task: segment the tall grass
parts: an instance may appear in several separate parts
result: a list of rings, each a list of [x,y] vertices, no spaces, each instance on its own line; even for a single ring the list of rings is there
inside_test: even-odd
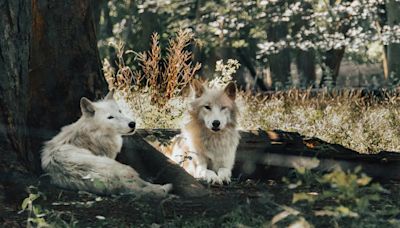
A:
[[[118,70],[113,69],[107,60],[104,61],[104,68],[105,76],[111,88],[116,88],[120,95],[122,106],[128,107],[128,112],[133,114],[141,128],[175,128],[179,123],[186,105],[186,101],[181,95],[183,91],[194,77],[196,73],[201,67],[200,63],[193,64],[191,61],[192,57],[192,53],[187,49],[193,38],[193,34],[187,31],[179,31],[174,38],[169,41],[169,45],[166,49],[166,55],[162,56],[162,48],[159,43],[159,35],[155,32],[151,38],[150,51],[139,53],[135,53],[139,68],[135,69],[125,65],[124,59],[124,55],[134,53],[133,51],[124,51],[122,44],[116,45]]]

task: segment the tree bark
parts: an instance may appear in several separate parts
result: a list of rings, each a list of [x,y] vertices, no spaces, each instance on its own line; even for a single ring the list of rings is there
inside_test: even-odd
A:
[[[400,79],[400,65],[399,61],[400,57],[400,44],[398,43],[389,43],[387,50],[388,66],[388,70],[390,78],[398,80]],[[389,0],[386,4],[387,11],[388,25],[391,27],[400,25],[400,2],[399,2],[395,0]]]
[[[29,95],[30,99],[27,107],[29,111],[28,124],[33,136],[38,136],[32,139],[32,147],[34,154],[32,163],[35,170],[40,170],[39,152],[43,139],[50,139],[61,127],[78,119],[80,115],[79,100],[84,96],[91,99],[98,98],[106,92],[107,86],[101,70],[101,64],[98,51],[93,11],[93,2],[88,0],[47,1],[42,0],[33,0],[32,9],[33,18],[32,29],[33,33],[32,37],[30,63],[30,77]]]
[[[2,34],[0,37],[0,129],[0,174],[10,169],[12,164],[18,164],[20,160],[27,165],[30,148],[29,149],[29,142],[26,138],[27,134],[26,119],[28,113],[26,109],[28,102],[27,87],[28,89],[28,67],[29,55],[30,29],[31,13],[30,8],[31,6],[29,1],[21,1],[8,0],[0,2],[0,30]]]
[[[26,107],[28,104],[28,92],[27,94],[28,82],[29,44],[31,37],[31,1],[26,1],[6,0],[0,2],[0,29],[1,33],[0,38],[0,91],[0,215],[3,204],[8,203],[20,202],[25,189],[26,182],[23,184],[15,183],[18,181],[27,181],[26,177],[30,171],[26,168],[29,163],[31,152],[30,143],[28,139],[28,130],[26,127],[26,121],[28,114]]]

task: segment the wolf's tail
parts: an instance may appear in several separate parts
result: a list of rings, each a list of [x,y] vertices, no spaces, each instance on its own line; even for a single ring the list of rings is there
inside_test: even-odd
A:
[[[69,189],[81,190],[105,195],[123,193],[133,193],[137,195],[145,195],[157,197],[165,197],[172,189],[172,184],[159,185],[147,182],[141,179],[136,171],[129,166],[120,163],[107,157],[93,155],[90,151],[68,145],[66,145],[53,152],[44,151],[42,155],[42,167],[50,176],[53,183],[61,187]]]

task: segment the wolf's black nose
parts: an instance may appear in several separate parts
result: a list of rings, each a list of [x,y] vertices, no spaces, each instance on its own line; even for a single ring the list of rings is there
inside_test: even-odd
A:
[[[134,122],[130,122],[128,125],[129,127],[133,129],[134,127],[135,129],[136,123]]]
[[[215,119],[212,123],[212,126],[215,127],[219,127],[220,125],[220,121],[216,120]]]

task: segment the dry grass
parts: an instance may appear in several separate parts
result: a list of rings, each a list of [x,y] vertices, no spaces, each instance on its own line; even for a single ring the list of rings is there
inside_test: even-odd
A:
[[[136,70],[131,70],[124,62],[124,53],[130,53],[133,51],[124,52],[122,44],[117,45],[118,70],[115,75],[113,69],[110,69],[110,65],[106,60],[104,69],[107,80],[112,87],[122,90],[129,88],[135,91],[146,92],[150,92],[152,104],[156,104],[162,108],[170,99],[174,98],[181,93],[181,92],[195,76],[196,72],[202,67],[200,63],[193,64],[191,61],[192,55],[190,51],[186,50],[193,38],[193,34],[187,31],[178,31],[176,38],[169,41],[169,45],[166,50],[166,56],[163,58],[161,54],[161,48],[159,42],[159,35],[155,32],[151,38],[151,47],[149,51],[136,54],[136,58],[139,64],[140,68]]]
[[[317,137],[331,143],[337,143],[357,151],[364,153],[374,153],[382,150],[393,151],[400,151],[400,130],[398,126],[400,125],[400,97],[394,92],[381,91],[378,97],[371,94],[365,94],[359,90],[323,91],[317,92],[309,90],[307,91],[291,90],[284,92],[257,96],[245,95],[242,96],[243,108],[240,122],[242,127],[246,129],[259,127],[265,129],[279,129],[297,132],[310,137]]]
[[[196,73],[201,67],[200,63],[193,64],[191,61],[192,57],[192,53],[186,49],[193,39],[193,34],[186,31],[179,31],[174,39],[169,39],[169,45],[166,49],[166,57],[162,56],[162,49],[159,43],[159,35],[155,32],[151,38],[151,46],[149,51],[135,54],[138,62],[139,68],[134,70],[124,64],[124,55],[135,52],[129,51],[124,52],[124,47],[122,43],[115,45],[117,53],[117,61],[118,69],[116,73],[109,62],[105,60],[103,69],[110,88],[116,88],[122,98],[121,105],[127,107],[129,113],[136,117],[137,121],[142,128],[173,127],[177,125],[183,113],[183,109],[185,102],[180,95],[194,77]]]

